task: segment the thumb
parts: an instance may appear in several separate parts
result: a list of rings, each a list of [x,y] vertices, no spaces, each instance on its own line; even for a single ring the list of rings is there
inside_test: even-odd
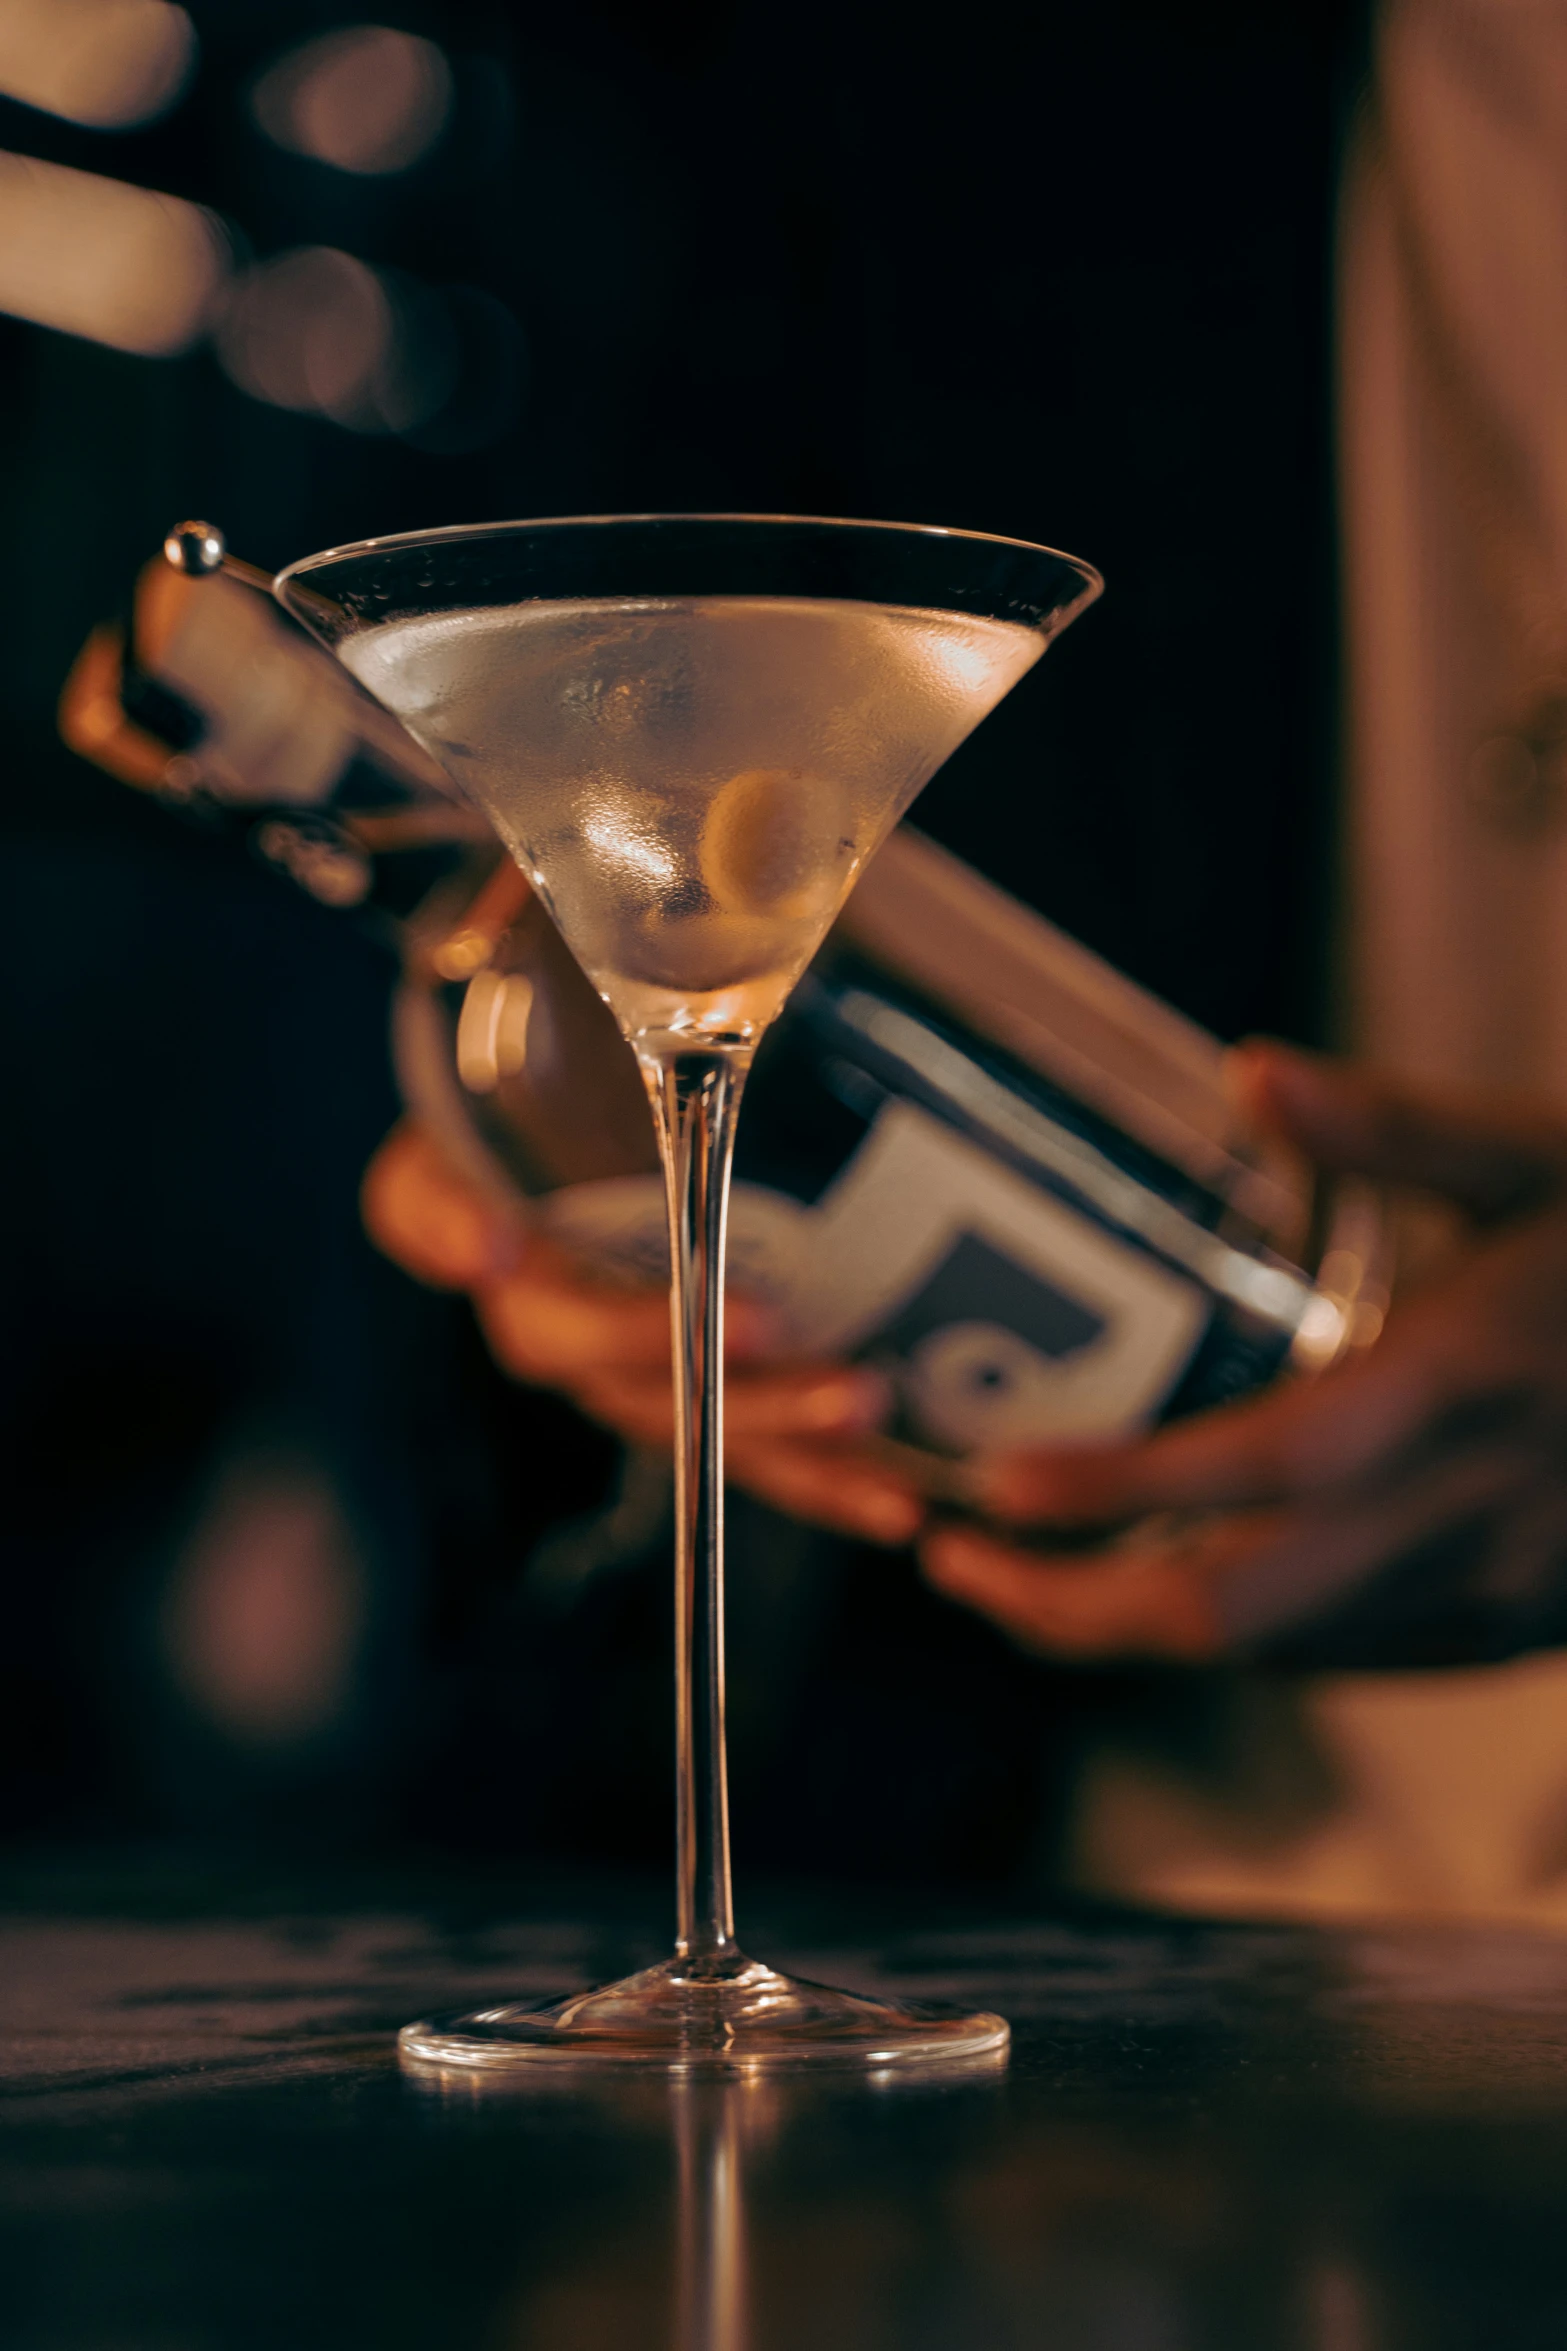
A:
[[[1496,1096],[1429,1093],[1397,1083],[1367,1069],[1264,1040],[1247,1040],[1229,1056],[1233,1090],[1255,1123],[1288,1141],[1327,1172],[1361,1175],[1431,1191],[1456,1203],[1482,1224],[1504,1221],[1544,1204],[1567,1187],[1567,1126],[1528,1104]]]

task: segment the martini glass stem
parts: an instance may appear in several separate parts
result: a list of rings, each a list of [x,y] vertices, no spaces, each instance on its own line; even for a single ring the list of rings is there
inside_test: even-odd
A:
[[[719,1972],[736,1956],[731,1885],[724,1710],[724,1481],[723,1422],[725,1241],[735,1129],[749,1052],[709,1048],[641,1055],[663,1161],[669,1218],[676,1447],[676,1643],[678,1954],[696,1973]]]

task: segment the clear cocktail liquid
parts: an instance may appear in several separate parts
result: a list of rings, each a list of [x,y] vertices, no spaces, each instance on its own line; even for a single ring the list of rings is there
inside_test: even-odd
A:
[[[1038,629],[996,620],[862,603],[731,597],[693,601],[541,602],[388,623],[345,644],[342,658],[468,789],[535,882],[569,944],[629,1036],[756,1037],[776,1015],[867,859],[937,767],[1042,653]]]

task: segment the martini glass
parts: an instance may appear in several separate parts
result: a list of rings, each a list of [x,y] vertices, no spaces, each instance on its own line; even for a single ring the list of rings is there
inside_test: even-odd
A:
[[[671,1961],[545,2007],[507,2006],[406,2027],[400,2045],[412,2062],[503,2069],[606,2063],[725,2074],[818,2064],[895,2068],[999,2055],[1008,2037],[1000,2017],[945,2014],[798,1982],[744,1956],[734,1935],[724,1743],[723,1286],[729,1173],[740,1094],[755,1049],[876,848],[930,777],[1102,586],[1089,565],[1017,540],[904,526],[777,517],[661,516],[470,526],[367,541],[296,562],[275,583],[279,598],[407,728],[496,826],[632,1046],[649,1094],[667,1184],[676,1412],[677,1945]]]

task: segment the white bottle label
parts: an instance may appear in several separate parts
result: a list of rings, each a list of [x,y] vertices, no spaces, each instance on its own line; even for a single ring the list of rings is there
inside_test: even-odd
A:
[[[813,1355],[867,1354],[894,1372],[911,1423],[929,1442],[953,1451],[1112,1435],[1142,1425],[1155,1413],[1186,1367],[1207,1323],[1208,1305],[1201,1288],[1041,1189],[923,1110],[902,1101],[884,1105],[862,1145],[812,1207],[757,1185],[736,1186],[729,1257],[731,1280],[769,1299],[787,1321],[789,1352]],[[544,1211],[552,1231],[572,1246],[652,1279],[662,1278],[666,1261],[661,1195],[654,1179],[636,1178],[579,1186],[553,1196]]]

